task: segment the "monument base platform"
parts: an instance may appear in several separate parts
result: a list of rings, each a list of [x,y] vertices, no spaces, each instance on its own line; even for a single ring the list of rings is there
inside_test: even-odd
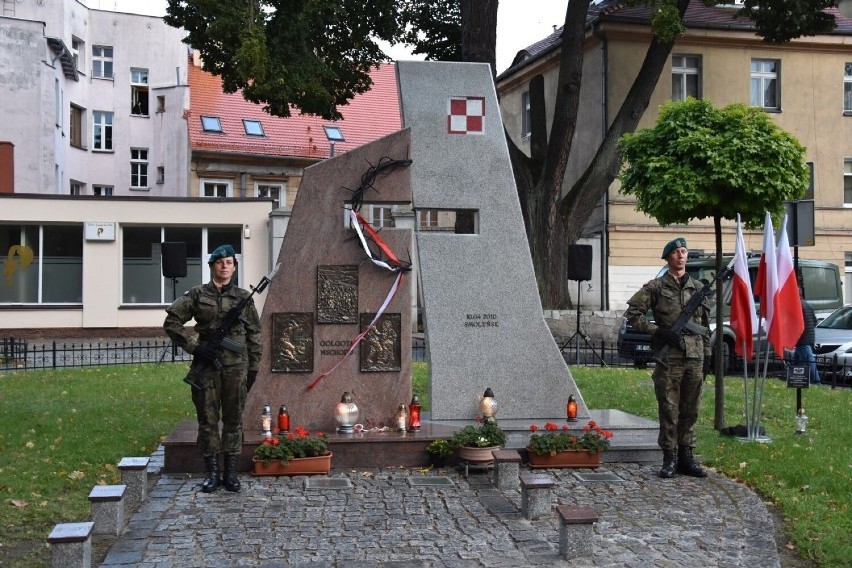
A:
[[[348,435],[335,433],[328,434],[333,455],[332,469],[387,467],[392,466],[418,467],[430,465],[430,455],[424,450],[432,440],[450,437],[454,432],[472,421],[430,421],[426,418],[419,432],[368,432]],[[613,432],[610,449],[603,454],[603,462],[659,462],[663,454],[656,444],[659,423],[614,409],[590,410],[591,418],[603,428]],[[185,419],[164,440],[164,473],[192,473],[204,471],[204,464],[196,449],[197,421]],[[506,447],[521,449],[525,447],[529,438],[531,421],[506,419],[497,421],[508,437]],[[240,471],[251,471],[254,448],[261,443],[260,430],[244,433],[244,443],[238,465]],[[565,418],[533,421],[541,428],[547,421],[563,424]],[[588,421],[570,423],[571,428],[581,429]]]

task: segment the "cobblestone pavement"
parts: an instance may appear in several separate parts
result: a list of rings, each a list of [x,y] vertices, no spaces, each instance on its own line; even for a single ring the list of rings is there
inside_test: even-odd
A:
[[[242,492],[200,493],[200,476],[161,475],[146,501],[134,513],[100,566],[181,567],[285,566],[382,567],[499,567],[544,566],[699,567],[780,566],[772,518],[760,498],[746,487],[713,472],[705,480],[681,476],[666,481],[657,477],[657,465],[612,463],[594,472],[614,474],[615,481],[579,480],[591,470],[545,470],[555,482],[554,503],[592,506],[600,515],[593,531],[593,556],[568,562],[559,557],[559,522],[556,513],[531,521],[522,516],[520,490],[498,490],[491,482],[490,472],[471,472],[468,478],[454,470],[383,469],[333,472],[327,477],[258,477],[242,474]],[[307,489],[306,481],[333,480],[352,487],[340,489]],[[447,485],[418,485],[439,475]]]

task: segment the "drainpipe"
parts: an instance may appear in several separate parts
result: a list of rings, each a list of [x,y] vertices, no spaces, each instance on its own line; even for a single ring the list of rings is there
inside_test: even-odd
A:
[[[609,310],[608,294],[609,290],[608,269],[608,248],[609,208],[608,204],[609,200],[608,189],[603,203],[604,225],[601,232],[600,261],[601,285],[601,308],[604,312]],[[601,99],[600,103],[601,111],[601,117],[602,139],[606,136],[608,111],[607,102],[607,91],[608,49],[606,37],[600,32],[597,24],[593,24],[592,35],[599,40],[601,65],[600,71]]]

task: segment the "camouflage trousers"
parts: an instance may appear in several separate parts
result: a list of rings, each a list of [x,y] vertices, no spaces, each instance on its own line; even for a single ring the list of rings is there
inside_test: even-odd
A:
[[[694,426],[698,417],[703,379],[703,360],[694,358],[686,359],[669,358],[668,363],[670,368],[666,369],[661,365],[657,365],[653,374],[653,380],[658,407],[660,429],[658,437],[658,445],[664,450],[676,449],[678,445],[694,446]]]
[[[202,372],[198,380],[202,388],[192,387],[192,398],[196,411],[198,426],[197,448],[202,456],[211,456],[220,451],[227,455],[239,455],[242,449],[243,439],[242,418],[246,397],[247,364],[230,365],[218,370],[211,367]],[[220,413],[222,425],[221,436],[219,430]]]

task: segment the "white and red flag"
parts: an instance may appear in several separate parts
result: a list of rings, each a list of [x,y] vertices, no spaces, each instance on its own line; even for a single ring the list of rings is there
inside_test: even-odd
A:
[[[754,288],[754,293],[760,300],[760,314],[764,319],[763,328],[768,334],[773,317],[774,307],[774,298],[778,285],[776,263],[776,255],[774,233],[770,214],[766,211],[763,241],[763,251],[761,256]]]
[[[778,286],[774,295],[772,322],[768,331],[768,338],[775,350],[776,354],[782,355],[784,349],[793,350],[804,329],[804,325],[800,295],[798,289],[798,283],[789,246],[786,229],[787,219],[785,214],[782,226],[777,253],[777,280]]]
[[[749,277],[746,251],[739,216],[738,214],[737,225],[737,232],[735,252],[733,284],[731,302],[730,325],[736,336],[735,347],[736,353],[749,361],[753,359],[753,337],[758,325],[752,289]]]

